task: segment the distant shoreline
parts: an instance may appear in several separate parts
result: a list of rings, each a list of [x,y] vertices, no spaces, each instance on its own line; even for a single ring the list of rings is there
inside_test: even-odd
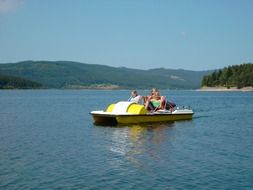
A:
[[[214,92],[253,92],[253,87],[244,87],[239,89],[236,87],[229,87],[231,88],[223,87],[202,87],[202,88],[195,90],[198,91],[204,91],[209,92],[207,91]]]
[[[107,90],[131,90],[133,89],[125,88],[120,88],[102,87],[84,87],[80,88],[76,87],[71,87],[73,88],[0,88],[0,92],[2,90],[96,90],[100,91]],[[199,89],[159,89],[162,90],[181,90],[192,91],[209,92],[253,92],[253,87],[246,87],[239,89],[235,87],[225,88],[227,87],[203,87]],[[140,90],[149,91],[149,89],[138,89]]]

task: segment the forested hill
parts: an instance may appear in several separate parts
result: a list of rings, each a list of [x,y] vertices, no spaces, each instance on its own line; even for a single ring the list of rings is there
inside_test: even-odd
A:
[[[116,88],[139,89],[148,89],[155,87],[162,89],[195,89],[200,87],[202,78],[205,75],[211,73],[211,71],[195,71],[164,69],[163,68],[146,70],[132,69],[121,67],[113,67],[102,65],[87,64],[75,62],[63,61],[26,61],[22,62],[5,64],[0,64],[0,74],[16,76],[31,80],[39,83],[48,88]]]
[[[239,88],[248,87],[253,87],[253,66],[252,62],[247,64],[236,65],[232,66],[226,67],[220,70],[217,70],[210,74],[203,77],[202,84],[202,86],[213,87],[221,87],[219,86],[226,87],[235,87]]]
[[[0,89],[33,89],[42,88],[43,86],[42,84],[29,80],[18,77],[10,76],[1,75],[0,73]]]

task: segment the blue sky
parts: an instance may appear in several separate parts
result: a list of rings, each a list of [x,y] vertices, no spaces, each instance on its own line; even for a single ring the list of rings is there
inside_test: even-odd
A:
[[[144,69],[163,67],[172,69],[203,70],[222,68],[226,66],[249,62],[253,62],[253,0],[247,0],[72,0],[0,0],[0,63],[16,62],[26,60],[63,60],[76,61],[85,63]]]

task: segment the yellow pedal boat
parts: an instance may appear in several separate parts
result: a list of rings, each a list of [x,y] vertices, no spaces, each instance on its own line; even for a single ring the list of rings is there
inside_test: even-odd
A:
[[[93,116],[93,118],[95,123],[99,123],[104,124],[102,123],[113,124],[135,124],[139,123],[158,122],[164,122],[182,120],[188,120],[192,119],[192,115],[194,114],[193,110],[189,108],[183,108],[181,109],[177,108],[171,111],[167,110],[159,110],[155,112],[148,112],[143,105],[137,104],[133,102],[128,102],[122,101],[115,104],[111,104],[107,107],[106,111],[101,110],[97,111],[93,111],[89,113]]]

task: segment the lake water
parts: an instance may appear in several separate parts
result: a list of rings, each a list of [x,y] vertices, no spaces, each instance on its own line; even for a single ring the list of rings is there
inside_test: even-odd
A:
[[[1,90],[0,95],[0,189],[97,189],[188,189],[253,189],[253,93],[245,92],[208,92],[186,91],[161,91],[170,100],[180,105],[191,106],[194,110],[193,120],[159,124],[134,125],[117,127],[109,126],[95,126],[89,112],[106,108],[108,104],[129,98],[129,91],[64,90]],[[140,94],[146,94],[150,91],[140,91]]]

